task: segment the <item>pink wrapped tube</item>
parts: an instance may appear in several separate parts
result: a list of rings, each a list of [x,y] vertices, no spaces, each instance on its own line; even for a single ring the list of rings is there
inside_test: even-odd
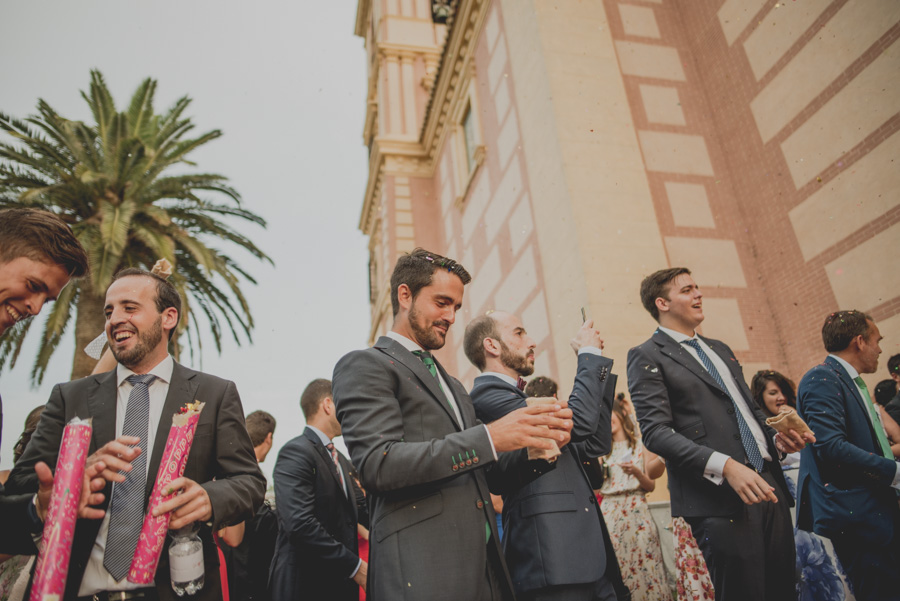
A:
[[[170,514],[164,514],[156,517],[152,515],[154,509],[174,496],[162,494],[170,483],[183,475],[197,425],[204,403],[196,402],[188,404],[180,413],[174,415],[154,487],[149,500],[148,508],[129,571],[128,580],[136,584],[149,584],[153,582],[168,528]]]
[[[48,601],[62,598],[65,589],[79,504],[82,493],[85,466],[92,434],[91,419],[82,420],[76,417],[67,424],[63,433],[54,479],[51,499],[45,519],[41,546],[30,596],[30,601]]]

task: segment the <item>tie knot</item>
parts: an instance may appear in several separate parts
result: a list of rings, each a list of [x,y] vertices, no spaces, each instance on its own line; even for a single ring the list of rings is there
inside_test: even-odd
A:
[[[526,386],[526,382],[522,377],[518,377],[517,379],[516,386],[520,391],[524,391],[524,390]]]
[[[867,386],[866,386],[865,382],[861,376],[857,376],[854,380],[859,387],[864,390],[867,390]],[[876,395],[877,397],[878,390],[876,387]]]
[[[326,449],[330,451],[333,451],[334,449],[334,445],[333,443],[329,443],[326,445]]]
[[[691,338],[693,339],[684,340],[683,343],[688,345],[697,350],[700,350],[701,348],[699,344],[698,340]]]
[[[421,351],[417,350],[412,353],[417,357],[427,366],[434,365],[435,362],[431,353],[427,351]]]
[[[136,374],[127,377],[126,380],[133,386],[140,384],[147,386],[151,385],[157,378],[157,376],[150,374],[142,374],[140,375]]]

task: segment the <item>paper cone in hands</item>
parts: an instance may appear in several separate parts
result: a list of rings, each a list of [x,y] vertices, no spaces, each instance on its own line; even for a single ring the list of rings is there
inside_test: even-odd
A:
[[[776,415],[765,420],[766,424],[770,426],[780,433],[787,434],[789,430],[793,429],[801,435],[811,431],[807,424],[799,416],[793,408],[787,407],[782,407],[781,411]]]
[[[553,449],[545,449],[527,448],[528,460],[543,459],[549,462],[554,462],[561,453],[556,440],[548,438],[553,444]],[[541,405],[546,404],[555,404],[559,402],[555,397],[530,397],[525,400],[527,406]],[[549,428],[544,426],[549,432]]]

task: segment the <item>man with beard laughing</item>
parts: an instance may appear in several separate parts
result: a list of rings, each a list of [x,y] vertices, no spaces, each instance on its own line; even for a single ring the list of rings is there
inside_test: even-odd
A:
[[[555,469],[503,497],[504,549],[518,600],[616,601],[615,583],[621,582],[616,560],[590,483],[582,465],[583,460],[608,453],[611,448],[610,414],[613,394],[604,394],[610,382],[614,388],[615,377],[609,377],[613,361],[601,355],[602,341],[592,321],[586,321],[570,343],[578,356],[578,369],[568,406],[573,413],[572,443],[562,448]],[[481,371],[470,394],[478,417],[487,424],[527,405],[523,377],[534,373],[535,344],[518,317],[499,311],[475,318],[467,327],[464,342],[465,355]]]
[[[140,269],[129,268],[119,272],[107,291],[105,308],[107,341],[118,364],[114,370],[55,386],[34,437],[9,477],[9,488],[23,493],[37,488],[32,469],[38,460],[54,465],[65,424],[74,417],[93,418],[93,434],[88,465],[101,461],[108,467],[101,473],[107,482],[104,519],[77,522],[64,598],[125,599],[175,599],[169,580],[168,553],[163,549],[154,587],[131,584],[126,578],[167,439],[172,417],[187,403],[204,402],[183,477],[173,480],[168,489],[179,493],[156,509],[157,515],[172,511],[169,526],[172,531],[199,521],[205,559],[205,585],[194,598],[206,600],[221,598],[218,562],[211,532],[251,517],[264,498],[265,478],[260,473],[245,425],[239,396],[233,383],[181,366],[168,354],[168,346],[181,314],[181,298],[171,282]]]

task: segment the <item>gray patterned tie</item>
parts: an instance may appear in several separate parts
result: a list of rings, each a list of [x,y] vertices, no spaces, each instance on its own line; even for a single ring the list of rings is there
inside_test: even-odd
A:
[[[133,387],[128,398],[122,435],[139,437],[143,452],[132,462],[132,471],[125,473],[125,482],[114,484],[110,506],[110,516],[103,565],[116,581],[122,580],[128,573],[144,518],[144,494],[147,475],[146,470],[147,452],[151,445],[148,444],[149,418],[149,387],[157,377],[148,373],[147,375],[131,375],[126,379]]]
[[[748,460],[758,473],[763,471],[764,461],[758,445],[734,398],[732,397],[721,376],[709,357],[702,348],[696,339],[682,341],[695,350],[703,365],[715,381],[731,399],[734,406],[738,427],[743,446]]]

